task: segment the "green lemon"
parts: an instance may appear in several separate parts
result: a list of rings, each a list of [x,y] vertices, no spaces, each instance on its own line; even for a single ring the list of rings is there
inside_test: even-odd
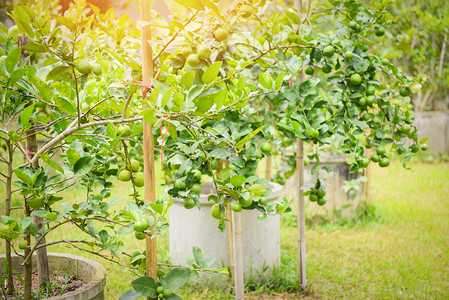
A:
[[[423,151],[427,151],[428,149],[428,145],[426,144],[422,144],[421,147],[422,152]]]
[[[334,47],[331,45],[326,46],[323,50],[323,55],[327,57],[332,57],[334,55],[335,51]]]
[[[317,194],[319,198],[323,198],[326,194],[326,191],[322,188],[320,188],[317,190]]]
[[[241,212],[242,210],[242,205],[238,202],[232,202],[231,207],[232,210],[236,212]]]
[[[136,172],[140,169],[140,165],[139,161],[138,161],[135,159],[131,159],[130,162],[132,171],[135,172]],[[126,168],[129,169],[129,166]]]
[[[358,74],[356,73],[351,75],[350,80],[351,85],[358,86],[361,84],[362,80],[361,76]]]
[[[229,33],[226,29],[222,28],[219,28],[214,31],[214,33],[215,39],[220,42],[221,42],[227,39],[229,35]]]
[[[327,74],[328,72],[329,74],[332,70],[332,67],[328,64],[324,64],[322,68],[322,71]]]
[[[399,90],[400,95],[404,97],[409,96],[410,94],[410,89],[407,87],[400,87]]]
[[[80,73],[84,75],[88,74],[91,70],[91,66],[90,65],[87,61],[83,60],[80,60],[76,66],[75,65],[75,69],[79,71]]]
[[[368,86],[366,90],[366,94],[367,96],[371,96],[375,94],[376,90],[374,86]]]
[[[130,171],[126,170],[122,170],[118,175],[118,179],[121,181],[129,181],[131,179],[131,175]]]
[[[267,153],[271,153],[272,149],[272,147],[271,143],[267,142],[264,142],[261,146],[261,148],[260,148],[262,152]]]
[[[202,45],[198,47],[198,49],[197,53],[199,58],[204,60],[205,59],[209,59],[211,54],[211,52],[210,48],[203,45]]]
[[[184,189],[186,188],[186,184],[185,180],[179,179],[178,178],[175,182],[174,186],[176,187],[174,188],[180,189]]]
[[[185,57],[187,58],[192,52],[192,48],[187,46],[185,47],[181,50],[181,54]]]
[[[382,167],[388,167],[390,164],[390,160],[386,157],[382,158],[379,162],[379,166]]]
[[[202,187],[201,189],[201,184],[197,183],[195,183],[190,189],[190,193],[193,194],[199,195],[201,193]]]
[[[305,69],[305,74],[310,75],[310,76],[313,75],[315,70],[314,69],[312,66],[310,66]]]
[[[145,233],[141,232],[135,231],[135,236],[138,240],[142,240],[145,239],[146,235]]]
[[[375,31],[375,35],[379,37],[383,36],[385,33],[385,29],[382,27],[376,27]]]
[[[380,158],[378,154],[372,154],[370,158],[371,158],[371,161],[376,162],[376,163],[380,161]]]
[[[326,204],[326,200],[324,198],[320,198],[317,200],[317,204],[320,206],[322,206]]]
[[[94,74],[98,76],[100,76],[102,73],[102,68],[100,64],[98,63],[94,63],[91,65],[91,69]]]
[[[316,202],[319,198],[317,194],[315,193],[313,193],[309,195],[309,200],[312,202]]]
[[[376,152],[378,155],[384,155],[386,153],[386,149],[382,146],[378,146],[380,147],[377,147]]]
[[[220,204],[214,204],[211,208],[211,215],[216,219],[221,219],[225,214],[225,208],[221,214],[220,211]]]
[[[140,172],[138,172],[134,174],[134,183],[136,187],[142,187],[144,186],[145,176],[144,178],[144,173]]]
[[[129,126],[127,125],[120,125],[117,129],[117,135],[124,137],[126,137],[130,136],[132,132]]]
[[[145,219],[142,219],[138,221],[134,224],[134,230],[137,232],[142,232],[148,229],[149,227],[149,226]]]
[[[195,169],[191,171],[193,175],[194,180],[197,181],[201,180],[202,174],[200,170],[196,169]]]
[[[22,250],[26,249],[27,245],[25,241],[22,241],[20,242],[18,247],[20,247],[18,248]]]
[[[193,67],[197,66],[200,62],[200,58],[199,58],[198,54],[190,54],[188,58],[187,59],[188,66],[189,65]]]
[[[195,205],[195,201],[191,198],[189,197],[185,199],[184,202],[184,207],[187,209],[192,209]]]
[[[251,6],[244,4],[246,5],[242,5],[239,10],[240,15],[244,18],[247,18],[251,16],[253,12],[253,10]]]
[[[369,164],[369,159],[365,157],[363,157],[360,161],[360,166],[364,168],[366,168]]]
[[[247,207],[251,205],[253,201],[251,197],[247,198],[249,199],[245,199],[242,197],[239,198],[239,203],[242,205],[240,206]]]

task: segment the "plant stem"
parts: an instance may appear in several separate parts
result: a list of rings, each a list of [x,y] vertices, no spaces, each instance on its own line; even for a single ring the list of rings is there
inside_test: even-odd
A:
[[[8,153],[8,168],[6,180],[6,188],[5,211],[5,215],[10,216],[11,211],[10,206],[11,208],[12,185],[12,180],[13,172],[12,168],[13,160],[13,153],[11,144],[9,139],[6,141]],[[15,291],[12,273],[11,245],[9,240],[6,240],[6,252],[5,252],[8,265],[9,269],[7,276],[7,289],[9,294],[11,294]]]

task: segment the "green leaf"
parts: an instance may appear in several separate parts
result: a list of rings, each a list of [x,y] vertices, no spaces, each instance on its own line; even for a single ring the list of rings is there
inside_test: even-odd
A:
[[[66,100],[60,97],[55,97],[55,104],[63,111],[70,115],[76,115],[76,110],[69,101]]]
[[[119,297],[119,300],[136,300],[143,296],[142,295],[142,294],[133,289],[130,289]]]
[[[55,162],[47,155],[38,154],[39,157],[46,163],[50,166],[58,171],[63,174],[64,174],[64,171],[62,167],[60,166]],[[68,150],[72,150],[74,149],[70,149]]]
[[[288,11],[285,12],[285,13],[289,19],[294,23],[292,24],[302,24],[301,18],[298,15],[298,14]]]
[[[162,205],[156,203],[152,203],[151,205],[150,203],[150,207],[156,212],[160,214],[162,214],[163,210],[163,209]]]
[[[74,175],[78,176],[82,176],[90,172],[93,167],[95,163],[95,158],[93,157],[86,156],[81,158],[75,163],[74,168]]]
[[[115,139],[117,136],[117,129],[115,125],[111,123],[107,125],[106,130],[106,135],[112,139]]]
[[[144,110],[138,115],[143,115],[144,121],[151,125],[155,124],[157,121],[157,119],[154,113],[154,109],[150,108],[148,108]]]
[[[165,277],[165,281],[167,285],[167,288],[173,291],[178,289],[186,284],[190,276],[190,269],[186,267],[178,267],[180,268],[175,268],[171,270],[167,273]]]
[[[260,73],[259,77],[259,81],[262,86],[267,89],[272,89],[273,81],[273,80],[269,74],[265,73]]]
[[[201,97],[196,99],[195,98],[194,104],[195,104],[197,108],[196,111],[203,114],[207,112],[214,104],[214,98],[210,97]]]
[[[165,107],[165,106],[168,102],[170,99],[172,94],[175,89],[175,87],[173,87],[171,88],[165,92],[165,93],[162,98],[161,103],[161,107]]]
[[[8,80],[7,86],[13,86],[16,82],[22,78],[26,71],[26,69],[17,69],[19,70],[14,70],[10,76]]]
[[[35,103],[32,104],[23,110],[23,111],[19,118],[21,124],[24,129],[30,128],[29,127],[30,123],[29,122],[35,106]]]
[[[426,142],[429,138],[430,137],[426,137],[422,138],[419,142],[421,144],[427,143]]]
[[[31,185],[31,178],[28,174],[24,172],[20,169],[14,169],[14,171],[15,175],[29,186]]]
[[[181,81],[183,84],[185,89],[189,90],[192,87],[193,83],[196,73],[195,71],[189,71],[182,76]]]
[[[195,261],[196,264],[202,268],[206,268],[206,262],[202,253],[202,252],[200,248],[196,246],[194,246],[193,249],[193,253]]]
[[[234,187],[238,187],[242,186],[246,179],[244,176],[239,175],[235,175],[230,178],[230,182]]]
[[[242,76],[244,77],[240,77],[237,84],[237,88],[241,91],[243,92],[245,91],[246,83],[246,77]]]
[[[73,32],[76,30],[76,24],[73,23],[69,18],[61,16],[57,16],[56,19],[60,24],[66,27]]]
[[[266,191],[266,187],[260,184],[253,184],[249,189],[250,193],[254,196],[262,196]]]
[[[300,57],[293,55],[287,59],[285,63],[290,72],[294,73],[292,74],[297,74],[301,69],[302,71],[302,61]]]
[[[240,151],[244,145],[252,138],[263,129],[266,125],[264,125],[251,132],[236,144],[236,146]]]
[[[46,81],[52,80],[55,77],[61,73],[66,71],[69,68],[66,66],[58,66],[56,67],[48,73],[46,77]]]
[[[176,2],[182,5],[187,8],[195,9],[196,10],[204,10],[204,6],[201,0],[173,0]]]
[[[41,53],[49,51],[43,46],[39,44],[37,44],[33,42],[29,42],[29,43],[23,46],[24,49],[30,52],[36,52]]]
[[[69,148],[66,153],[66,157],[69,162],[71,165],[75,165],[76,163],[81,157],[80,153],[76,150],[72,148]]]
[[[135,291],[139,293],[144,297],[148,297],[155,298],[157,297],[156,289],[158,285],[157,284],[152,277],[140,277],[132,282],[131,284]]]
[[[202,77],[202,79],[203,83],[207,85],[216,80],[219,72],[222,65],[222,61],[216,61],[218,62],[214,62],[204,73]]]
[[[284,79],[285,73],[283,72],[281,72],[276,79],[275,84],[275,90],[279,90],[282,86]]]
[[[5,64],[6,70],[10,73],[12,72],[20,60],[21,54],[21,50],[20,48],[16,48],[9,53],[4,62]]]
[[[34,37],[34,33],[30,25],[31,23],[30,17],[26,11],[22,6],[16,5],[15,4],[13,14],[15,23],[22,32],[26,32],[32,39]]]

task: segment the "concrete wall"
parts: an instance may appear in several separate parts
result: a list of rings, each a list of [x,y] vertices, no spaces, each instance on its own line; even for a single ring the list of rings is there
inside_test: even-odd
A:
[[[449,112],[416,112],[416,125],[420,133],[421,138],[429,137],[428,141],[426,142],[429,146],[429,151],[433,154],[437,156],[441,155],[443,153],[449,154]]]
[[[314,217],[323,216],[330,217],[339,212],[343,217],[348,218],[355,216],[357,208],[365,198],[365,187],[363,183],[359,184],[359,192],[353,201],[343,189],[344,182],[356,179],[362,176],[358,174],[351,174],[349,171],[349,166],[346,162],[346,158],[343,154],[342,156],[331,156],[323,158],[321,161],[322,166],[328,166],[334,171],[329,173],[321,169],[319,177],[326,191],[325,199],[328,201],[324,206],[320,206],[316,203],[309,201],[308,196],[305,197],[306,213]],[[296,173],[287,182],[284,186],[283,191],[283,196],[289,198],[297,198],[297,182]],[[311,174],[312,163],[304,169],[304,184],[315,184],[316,180],[316,175]]]

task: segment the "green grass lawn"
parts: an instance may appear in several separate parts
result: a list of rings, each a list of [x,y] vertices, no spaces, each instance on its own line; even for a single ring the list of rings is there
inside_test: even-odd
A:
[[[399,163],[393,163],[390,168],[382,169],[374,166],[372,174],[372,204],[378,217],[375,221],[351,222],[345,225],[330,224],[308,228],[306,232],[308,291],[302,295],[297,288],[297,231],[291,222],[284,222],[281,230],[282,266],[274,270],[265,284],[251,283],[247,285],[247,298],[252,299],[343,298],[358,299],[449,299],[449,163],[411,163],[412,171],[405,170]],[[106,299],[118,299],[119,295],[128,289],[133,275],[111,263],[104,262],[108,272],[107,277]],[[202,287],[192,284],[180,292],[185,299],[232,299],[232,288],[221,290],[210,287]],[[159,238],[159,256],[161,261],[168,261],[168,237]],[[144,242],[138,241],[131,237],[127,247],[130,252],[136,248],[144,249]],[[76,232],[68,232],[62,228],[56,235],[60,238],[64,234],[79,238]],[[78,252],[60,245],[49,250],[76,253]],[[284,216],[284,220],[291,220],[292,216]],[[71,197],[75,197],[76,193],[72,191]]]

